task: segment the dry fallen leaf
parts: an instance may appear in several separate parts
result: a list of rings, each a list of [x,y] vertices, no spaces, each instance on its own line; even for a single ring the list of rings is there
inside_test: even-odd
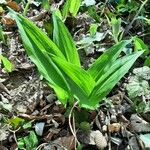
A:
[[[150,132],[150,123],[147,122],[141,118],[136,114],[132,114],[130,119],[131,123],[131,129],[135,131],[136,132]]]
[[[16,2],[12,1],[8,1],[6,5],[15,11],[19,12],[20,11],[20,7]]]
[[[74,150],[75,148],[75,141],[74,136],[70,136],[66,137],[62,137],[57,139],[53,142],[51,143],[56,145],[54,146],[57,147],[58,145],[58,148],[55,148],[61,150],[60,148],[62,148],[62,150],[66,149],[69,150]]]
[[[115,131],[115,133],[120,132],[121,126],[121,124],[119,123],[114,123],[109,125],[108,126],[108,130],[110,133],[114,133]]]
[[[90,136],[90,140],[89,144],[96,145],[99,150],[103,150],[107,145],[107,143],[106,139],[103,135],[99,130],[95,130],[97,131],[91,131]]]
[[[12,27],[14,27],[16,23],[15,22],[14,20],[7,16],[3,16],[5,17],[2,17],[1,21],[3,24],[5,26],[9,28]]]
[[[9,133],[5,127],[3,129],[1,126],[0,133],[0,141],[6,140],[8,137]]]
[[[129,143],[130,147],[132,147],[133,150],[140,150],[138,142],[136,137],[134,136],[129,139]]]

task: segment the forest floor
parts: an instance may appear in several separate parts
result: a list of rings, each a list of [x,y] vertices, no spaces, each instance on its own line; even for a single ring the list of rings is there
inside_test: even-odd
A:
[[[111,18],[121,19],[120,27],[118,29],[118,39],[129,39],[134,36],[137,36],[138,46],[146,51],[136,62],[130,70],[118,83],[102,102],[97,110],[93,111],[89,111],[79,108],[75,108],[77,112],[76,116],[71,120],[71,126],[68,118],[71,108],[67,109],[59,102],[53,90],[42,79],[37,69],[28,57],[22,43],[16,24],[7,14],[7,10],[6,5],[23,14],[23,1],[13,1],[9,5],[7,1],[0,2],[0,13],[2,29],[5,39],[1,38],[0,47],[0,54],[6,57],[13,65],[13,70],[9,72],[4,68],[4,65],[1,61],[0,77],[0,150],[17,150],[15,149],[38,150],[72,150],[76,149],[94,150],[98,149],[119,150],[129,150],[127,149],[139,150],[150,149],[150,61],[150,53],[149,48],[150,38],[149,34],[150,30],[149,17],[150,12],[148,8],[150,4],[139,1],[124,2],[127,4],[122,4],[105,1],[100,2],[84,0],[84,4],[80,8],[77,16],[73,17],[71,15],[66,19],[65,23],[76,43],[83,67],[88,68],[92,62],[110,47],[115,44],[113,32],[114,27]],[[51,12],[43,9],[42,1],[31,1],[26,16],[51,37]],[[50,6],[51,10],[56,6],[61,9],[64,4],[56,1],[52,1]],[[135,43],[127,48],[126,52],[131,50],[131,48],[136,49],[136,44]],[[76,132],[74,136],[70,129],[72,125]],[[95,32],[93,37],[91,33]],[[79,119],[80,124],[77,124]],[[93,31],[91,26],[93,24]]]

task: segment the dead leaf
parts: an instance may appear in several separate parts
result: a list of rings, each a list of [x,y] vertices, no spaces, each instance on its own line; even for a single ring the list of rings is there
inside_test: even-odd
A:
[[[97,131],[91,131],[90,136],[90,143],[88,144],[96,145],[99,150],[103,150],[107,145],[107,143],[106,139],[103,135],[99,130],[95,130]]]
[[[12,27],[14,27],[16,23],[15,22],[14,20],[7,16],[4,16],[1,20],[1,21],[3,24],[5,26],[9,28]]]
[[[77,137],[80,142],[80,143],[88,145],[96,145],[99,150],[100,150],[104,149],[107,145],[107,142],[105,136],[103,136],[103,134],[98,130],[94,131],[92,131],[88,134],[83,132],[84,131],[78,131],[77,133]]]
[[[43,139],[46,143],[48,141],[52,141],[52,137],[60,132],[61,129],[60,128],[58,129],[54,128],[50,128],[48,132],[44,137]]]
[[[119,146],[122,142],[123,140],[119,138],[115,137],[111,137],[111,141],[117,145]]]
[[[7,148],[1,145],[0,146],[0,150],[9,150]]]
[[[55,146],[59,148],[55,148],[61,150],[60,148],[62,148],[62,150],[66,149],[69,150],[74,150],[75,148],[75,141],[74,136],[70,136],[66,137],[62,137],[57,139],[53,142],[51,143],[57,145]]]
[[[150,124],[141,118],[136,114],[132,114],[130,119],[131,123],[130,126],[131,124],[131,129],[135,131],[136,132],[150,132]]]
[[[114,123],[109,125],[108,126],[108,131],[111,133],[115,133],[120,132],[121,126],[121,124],[119,123]]]
[[[138,142],[135,136],[133,137],[131,137],[129,141],[130,148],[131,146],[133,150],[140,150],[138,143]]]
[[[8,138],[9,132],[8,132],[6,127],[2,127],[0,130],[0,141],[6,140]]]
[[[141,134],[139,138],[140,138],[141,141],[142,139],[144,149],[150,149],[150,134]]]
[[[15,11],[19,12],[20,11],[20,7],[17,3],[13,1],[9,1],[9,3],[8,1],[6,5]]]
[[[0,82],[0,91],[3,91],[7,93],[8,94],[9,94],[9,90],[7,88],[4,84]]]

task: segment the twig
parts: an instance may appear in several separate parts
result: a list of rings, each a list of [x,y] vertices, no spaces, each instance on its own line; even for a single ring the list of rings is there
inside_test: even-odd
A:
[[[23,12],[23,15],[26,16],[27,14],[27,12],[29,8],[31,1],[32,0],[28,0],[28,2],[27,2]]]
[[[149,0],[145,0],[140,7],[138,11],[131,22],[130,23],[124,30],[124,35],[126,35],[131,28],[134,22],[140,13],[144,6],[148,1]]]
[[[33,21],[38,21],[45,17],[45,16],[48,11],[45,10],[44,9],[41,13],[35,16],[31,17],[28,18]]]
[[[36,149],[36,150],[40,150],[43,146],[47,145],[49,143],[43,143],[39,145]]]
[[[13,133],[14,139],[17,145],[18,141],[17,143],[17,138],[15,133],[20,130],[20,126],[19,128],[15,130],[11,130],[9,127],[8,125],[8,130]]]
[[[132,105],[134,104],[133,101],[124,94],[123,96],[128,103]]]
[[[6,86],[2,83],[0,81],[0,90],[3,91],[9,95],[10,93]]]
[[[62,0],[58,3],[57,4],[57,8],[59,8],[64,2],[64,0]]]
[[[107,4],[109,0],[106,0],[103,6],[103,8],[101,12],[100,17],[103,15]]]

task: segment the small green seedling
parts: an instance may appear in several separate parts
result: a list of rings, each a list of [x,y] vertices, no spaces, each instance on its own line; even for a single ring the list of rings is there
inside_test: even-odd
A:
[[[81,4],[81,0],[74,0],[76,1],[72,0],[66,0],[66,1],[63,8],[62,13],[63,19],[65,20],[70,13],[74,18],[76,16],[79,10]]]
[[[4,68],[6,72],[12,72],[14,70],[14,66],[13,65],[7,58],[2,55],[0,55],[0,65],[2,62],[2,67],[0,68]]]
[[[90,35],[93,36],[95,36],[97,31],[98,25],[96,24],[91,24],[90,27],[89,32],[90,30]]]
[[[121,19],[120,18],[116,19],[116,17],[112,17],[110,21],[109,19],[106,15],[109,25],[110,25],[112,29],[112,33],[111,33],[113,38],[116,44],[117,43],[120,41],[121,41],[123,34],[123,33],[121,29]]]
[[[36,149],[38,145],[38,139],[35,133],[33,132],[35,131],[30,131],[29,135],[24,137],[18,138],[17,141],[18,141],[17,144],[19,149],[22,150],[36,150]]]

